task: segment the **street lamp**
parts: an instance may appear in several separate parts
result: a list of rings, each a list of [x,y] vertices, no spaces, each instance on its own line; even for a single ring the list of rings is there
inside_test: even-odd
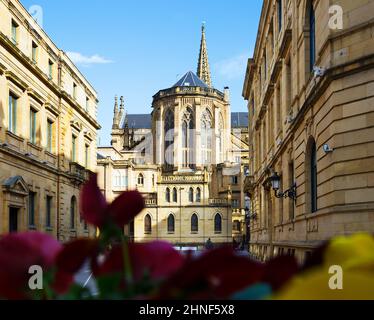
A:
[[[274,174],[270,177],[270,181],[273,189],[275,192],[275,196],[278,198],[290,198],[295,201],[296,201],[297,197],[296,188],[296,183],[295,183],[287,190],[283,192],[281,192],[279,191],[281,182],[281,179],[278,173],[274,172]]]

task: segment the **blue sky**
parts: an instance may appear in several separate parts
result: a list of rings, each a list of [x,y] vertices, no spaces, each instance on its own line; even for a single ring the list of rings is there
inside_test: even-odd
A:
[[[158,0],[20,0],[27,9],[34,4],[43,8],[43,27],[52,39],[62,50],[73,53],[77,66],[97,90],[100,102],[98,116],[98,120],[102,126],[100,133],[100,145],[109,145],[114,98],[115,94],[124,95],[126,107],[129,113],[151,113],[152,97],[158,90],[171,87],[183,74],[190,70],[196,72],[201,33],[201,23],[206,20],[207,44],[214,88],[222,90],[225,85],[231,88],[231,111],[246,111],[246,104],[241,95],[247,59],[251,56],[254,48],[262,2],[261,0],[190,0],[186,1]]]

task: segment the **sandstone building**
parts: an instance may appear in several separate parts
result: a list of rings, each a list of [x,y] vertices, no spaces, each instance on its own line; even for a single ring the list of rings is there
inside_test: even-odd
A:
[[[251,252],[259,258],[265,260],[277,254],[292,254],[302,261],[314,247],[333,236],[363,231],[374,232],[374,102],[373,98],[374,78],[373,0],[342,1],[306,0],[264,0],[256,45],[253,58],[249,59],[243,91],[243,95],[248,102],[250,146],[250,176],[246,178],[245,188],[251,197]],[[338,23],[341,12],[343,24]]]
[[[96,132],[100,127],[96,120],[98,99],[96,92],[63,51],[59,49],[39,26],[18,0],[0,0],[0,184],[0,235],[10,232],[36,230],[50,233],[62,241],[77,237],[94,235],[94,230],[90,230],[79,218],[79,187],[90,172],[96,170]]]
[[[169,241],[182,249],[189,248],[200,249],[210,238],[213,244],[231,243],[234,237],[241,239],[245,200],[242,188],[245,173],[248,166],[248,130],[241,131],[240,127],[247,128],[247,115],[242,113],[231,114],[228,87],[222,92],[212,87],[205,35],[205,29],[203,28],[197,74],[188,71],[173,87],[158,91],[153,98],[152,111],[150,115],[128,115],[125,110],[124,99],[115,100],[111,147],[99,148],[98,154],[99,183],[106,197],[111,201],[122,192],[129,189],[138,189],[146,199],[146,208],[128,227],[127,231],[135,241],[148,241],[157,239]],[[232,125],[239,130],[232,129]]]

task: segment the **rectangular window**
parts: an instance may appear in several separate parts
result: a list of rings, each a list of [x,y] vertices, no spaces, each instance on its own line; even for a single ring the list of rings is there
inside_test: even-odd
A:
[[[239,200],[237,199],[232,199],[232,207],[235,208],[239,208]]]
[[[30,142],[34,144],[36,144],[37,141],[36,140],[37,131],[36,127],[37,123],[37,112],[33,109],[31,107],[30,112]]]
[[[74,82],[73,84],[73,98],[76,99],[77,97],[77,86]]]
[[[89,107],[90,101],[88,97],[86,97],[86,106],[85,107],[86,111],[89,111]]]
[[[18,97],[17,99],[14,95],[10,94],[9,97],[9,108],[8,113],[9,119],[8,126],[8,130],[13,133],[16,134],[17,128],[17,103]]]
[[[238,176],[232,176],[232,183],[233,185],[237,185],[238,183]]]
[[[278,28],[279,32],[281,31],[282,27],[283,12],[282,3],[283,5],[282,1],[283,2],[282,0],[278,0],[277,4],[278,8]]]
[[[32,60],[35,64],[37,61],[38,47],[36,43],[33,40],[32,43]]]
[[[12,21],[11,29],[12,35],[11,35],[13,43],[16,44],[17,44],[18,36],[18,29],[19,25],[13,20]]]
[[[290,187],[294,185],[295,181],[295,172],[294,163],[293,161],[289,163],[289,183]],[[289,207],[290,205],[289,212],[289,220],[293,220],[295,216],[295,202],[294,200],[290,198],[289,201]]]
[[[36,193],[32,192],[30,192],[29,195],[29,214],[28,221],[29,227],[34,227],[35,225],[35,205]]]
[[[54,64],[50,59],[49,61],[49,68],[48,70],[49,74],[48,72],[49,79],[53,79],[53,70]]]
[[[51,120],[47,120],[47,151],[51,153],[52,153],[53,149],[53,122]]]
[[[267,57],[266,48],[264,51],[264,78],[266,82],[268,69],[267,64]]]
[[[46,199],[46,226],[47,228],[51,228],[52,226],[52,198],[51,196],[47,196]]]
[[[89,145],[85,145],[85,168],[88,168],[89,164]]]
[[[71,160],[72,162],[76,162],[76,138],[77,140],[76,136],[73,135],[72,138],[71,153]]]

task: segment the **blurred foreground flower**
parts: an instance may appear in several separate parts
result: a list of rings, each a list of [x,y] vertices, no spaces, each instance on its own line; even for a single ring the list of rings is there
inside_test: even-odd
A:
[[[332,240],[319,251],[317,250],[311,258],[314,262],[302,273],[293,279],[275,298],[279,299],[294,300],[353,300],[357,299],[374,300],[374,237],[367,234],[358,234],[347,237],[338,237]],[[331,287],[331,281],[334,285],[334,271],[337,267],[342,270],[341,279],[342,289]],[[316,263],[319,259],[321,263]]]
[[[83,187],[81,193],[81,214],[83,219],[87,222],[95,226],[100,228],[107,224],[113,223],[122,228],[132,220],[136,215],[140,213],[145,206],[143,198],[139,192],[135,191],[131,191],[125,192],[115,199],[112,203],[108,205],[104,197],[97,184],[97,174],[92,174],[88,182]]]
[[[28,282],[30,277],[29,268],[36,265],[41,267],[44,273],[51,269],[54,264],[56,256],[63,246],[51,236],[37,232],[28,232],[26,233],[19,233],[9,234],[0,240],[0,298],[15,299],[26,299],[31,298],[31,293],[28,286]]]
[[[239,255],[230,247],[226,246],[203,252],[196,256],[191,253],[184,255],[175,249],[172,244],[160,241],[145,243],[133,243],[123,234],[123,227],[144,209],[144,200],[138,191],[125,192],[108,205],[97,185],[97,176],[93,175],[83,187],[81,194],[81,207],[82,217],[89,223],[100,228],[100,236],[95,239],[78,239],[62,245],[50,236],[35,232],[22,233],[8,235],[0,240],[0,299],[194,299],[233,299],[237,300],[282,299],[374,299],[374,239],[371,235],[361,234],[345,237],[337,237],[314,251],[303,267],[299,268],[294,257],[280,255],[264,264]],[[91,278],[96,284],[97,294],[93,295],[85,286],[75,283],[74,279],[77,273],[84,266],[90,266],[92,273]],[[39,291],[32,291],[27,287],[30,277],[29,268],[35,265],[42,267],[44,276],[44,288]],[[330,270],[342,270],[341,280],[342,290],[333,290],[339,282],[330,281],[335,276]]]

